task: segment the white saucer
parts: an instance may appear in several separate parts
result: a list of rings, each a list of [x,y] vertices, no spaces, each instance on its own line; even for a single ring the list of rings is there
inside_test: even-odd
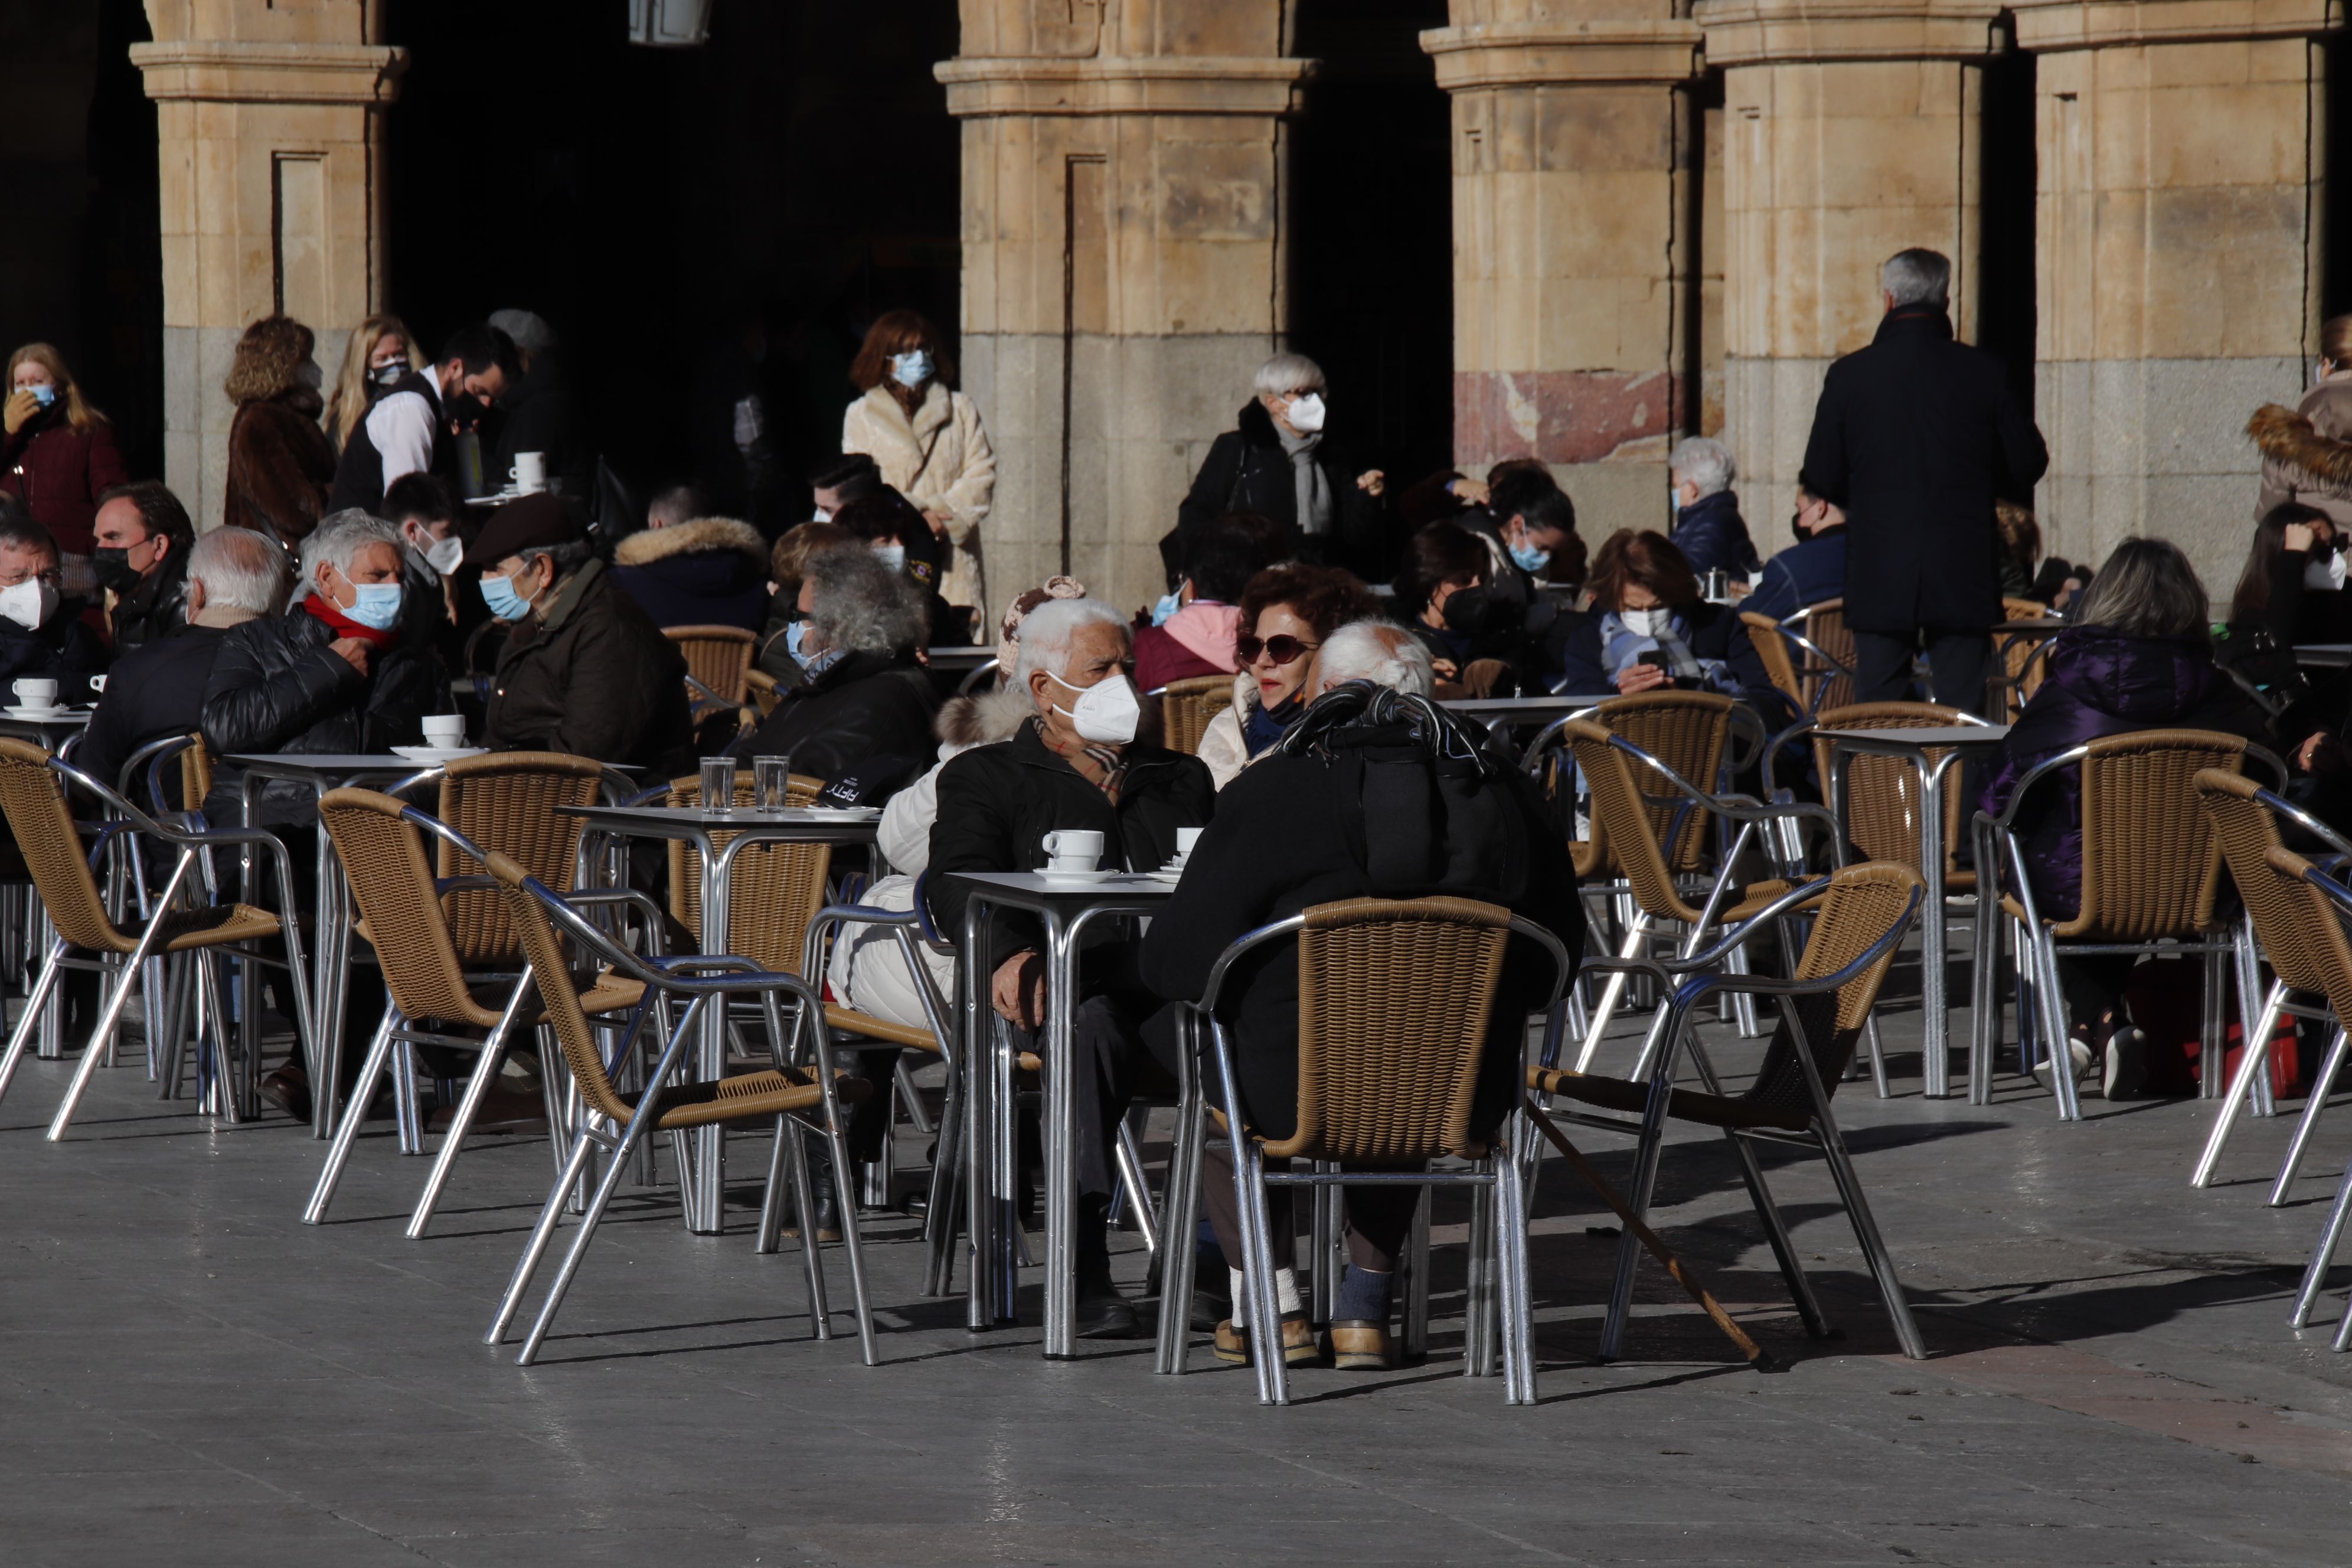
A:
[[[1181,873],[1181,868],[1164,868],[1157,870],[1141,873],[1146,879],[1172,887],[1180,883]]]
[[[396,745],[390,748],[394,753],[414,763],[430,765],[485,753],[488,748],[478,747],[436,748],[416,745]]]
[[[818,816],[845,820],[866,820],[876,818],[882,815],[882,808],[871,806],[828,806],[818,805],[793,809],[803,810]]]
[[[55,720],[71,715],[74,710],[66,705],[58,705],[47,708],[33,708],[19,706],[8,706],[4,710],[8,717],[27,721],[41,721]]]
[[[1115,869],[1066,870],[1043,868],[1034,873],[1046,881],[1072,886],[1093,885],[1124,874]]]

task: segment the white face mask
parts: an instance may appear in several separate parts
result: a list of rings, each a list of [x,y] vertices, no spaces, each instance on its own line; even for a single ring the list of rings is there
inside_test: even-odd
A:
[[[1286,413],[1287,421],[1295,430],[1302,434],[1314,434],[1323,430],[1327,411],[1321,394],[1309,392],[1295,398]]]
[[[822,523],[831,522],[833,515],[832,511],[819,505],[814,509],[812,521]]]
[[[1132,680],[1122,673],[1109,676],[1092,687],[1079,688],[1049,673],[1049,679],[1080,694],[1071,708],[1055,708],[1069,716],[1081,739],[1103,743],[1124,744],[1133,742],[1139,723],[1140,704]]]
[[[2304,583],[2307,589],[2317,591],[2336,591],[2345,588],[2347,573],[2347,555],[2340,550],[2331,553],[2325,562],[2310,561],[2305,569]]]
[[[1671,632],[1672,612],[1662,606],[1647,609],[1626,609],[1619,612],[1619,617],[1625,628],[1638,636],[1656,637]]]
[[[59,603],[59,590],[43,580],[31,579],[24,583],[0,590],[0,616],[28,629],[37,629],[54,614]]]
[[[426,563],[438,575],[446,576],[455,572],[463,561],[465,546],[462,540],[454,534],[446,538],[435,540],[429,538],[423,552]]]
[[[887,566],[894,572],[899,572],[905,569],[907,551],[902,544],[873,546],[873,553]]]
[[[915,349],[894,355],[891,361],[891,374],[894,381],[911,391],[921,387],[931,379],[935,368],[932,357],[928,350]]]

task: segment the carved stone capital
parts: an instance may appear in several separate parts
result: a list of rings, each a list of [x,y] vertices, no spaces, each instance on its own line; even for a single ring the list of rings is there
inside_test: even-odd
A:
[[[152,99],[247,102],[389,104],[397,98],[399,79],[409,63],[409,51],[400,47],[299,42],[186,40],[132,44],[128,50],[131,60],[142,71],[145,93]]]
[[[2315,37],[2338,30],[2345,25],[2344,0],[2018,0],[2014,13],[2019,47],[2037,52],[2158,43],[2208,42],[2286,37]]]
[[[1710,65],[1726,66],[1883,59],[1981,58],[2000,52],[2004,42],[1995,26],[2003,7],[1976,0],[1699,0],[1693,12],[1705,35],[1706,58]]]
[[[1317,61],[1299,58],[1156,56],[1088,58],[959,58],[936,64],[933,74],[947,88],[948,112],[957,117],[1052,115],[1192,114],[1279,116],[1296,110],[1298,86],[1315,71]]]
[[[1419,45],[1433,58],[1437,84],[1450,91],[1494,87],[1560,83],[1671,83],[1692,79],[1703,70],[1701,28],[1692,19],[1625,17],[1575,22],[1479,24],[1422,32]]]

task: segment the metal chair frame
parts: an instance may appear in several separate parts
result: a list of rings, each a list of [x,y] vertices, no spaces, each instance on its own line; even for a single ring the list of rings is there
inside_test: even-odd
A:
[[[2290,1325],[2298,1330],[2307,1325],[2320,1296],[2324,1293],[2326,1277],[2352,1213],[2352,1163],[2347,1163],[2325,1226],[2314,1247],[2299,1286]],[[2352,916],[2352,891],[2334,879],[2319,866],[2307,863],[2301,874],[2328,902],[2340,923]],[[2352,1301],[2348,1303],[2330,1348],[2339,1353],[2352,1347]],[[2345,1035],[2340,1025],[2331,1059],[2341,1054]],[[2315,1101],[2322,1096],[2315,1086]]]

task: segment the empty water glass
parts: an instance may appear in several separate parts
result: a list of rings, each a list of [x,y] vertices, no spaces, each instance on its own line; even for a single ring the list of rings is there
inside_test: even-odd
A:
[[[791,760],[789,755],[757,756],[754,760],[754,799],[759,809],[764,813],[781,812],[789,806],[789,784]]]
[[[730,811],[734,804],[735,762],[730,757],[704,758],[700,764],[701,799],[705,808],[723,815]]]

